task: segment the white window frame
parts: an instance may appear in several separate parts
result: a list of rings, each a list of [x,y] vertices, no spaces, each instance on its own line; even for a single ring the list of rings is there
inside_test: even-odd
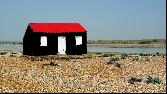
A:
[[[45,36],[41,36],[40,41],[40,46],[47,46],[47,37]]]
[[[82,36],[75,36],[76,44],[77,45],[82,45]]]

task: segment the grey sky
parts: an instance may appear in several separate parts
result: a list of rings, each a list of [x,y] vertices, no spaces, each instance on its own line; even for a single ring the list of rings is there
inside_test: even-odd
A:
[[[123,39],[141,39],[158,38],[162,39],[166,38],[166,0],[0,0],[0,40],[11,40],[22,41],[23,36],[27,26],[29,22],[78,22],[82,24],[86,28],[88,32],[88,40],[92,39],[96,40],[109,39],[113,40],[118,39],[116,40]]]

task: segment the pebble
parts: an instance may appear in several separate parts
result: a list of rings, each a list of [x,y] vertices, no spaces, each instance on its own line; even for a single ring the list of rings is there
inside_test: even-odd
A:
[[[165,58],[159,56],[158,60],[156,56],[150,58],[151,60],[146,63],[140,59],[135,63],[131,60],[134,56],[128,58],[124,60],[119,60],[118,63],[121,64],[121,69],[106,63],[109,57],[105,57],[93,56],[93,55],[88,59],[86,55],[84,56],[70,56],[71,60],[61,60],[61,57],[58,58],[60,59],[52,58],[54,62],[61,66],[56,68],[52,68],[55,66],[49,66],[42,69],[42,65],[47,63],[51,61],[49,58],[48,61],[46,56],[44,60],[38,59],[34,60],[36,61],[31,61],[32,58],[28,56],[24,57],[25,56],[20,56],[12,57],[8,56],[0,57],[0,80],[1,78],[0,87],[0,93],[16,93],[14,92],[21,93],[161,93],[166,92],[166,64],[163,62],[166,62]],[[143,81],[149,76],[147,75],[155,76],[159,77],[163,83],[159,84],[148,84]],[[133,84],[129,84],[128,81],[131,77],[138,77],[143,79],[142,82],[138,82]],[[67,55],[66,58],[70,58]]]

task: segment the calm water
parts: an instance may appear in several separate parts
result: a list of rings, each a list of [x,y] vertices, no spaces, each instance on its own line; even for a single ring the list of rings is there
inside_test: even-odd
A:
[[[7,50],[18,51],[22,52],[23,50],[23,49],[22,45],[17,45],[5,44],[0,44],[0,51],[3,50]]]
[[[113,48],[99,47],[88,47],[88,51],[91,52],[114,52],[129,53],[138,53],[153,54],[158,52],[161,53],[166,54],[166,48],[160,48],[162,47],[154,48]]]
[[[87,48],[88,52],[115,52],[130,53],[140,53],[153,54],[157,52],[161,53],[166,54],[166,48],[159,48],[161,47],[157,48],[114,48],[100,47],[89,47]],[[18,51],[22,52],[23,50],[23,49],[22,45],[16,45],[4,44],[0,44],[0,51],[3,50],[7,50]]]

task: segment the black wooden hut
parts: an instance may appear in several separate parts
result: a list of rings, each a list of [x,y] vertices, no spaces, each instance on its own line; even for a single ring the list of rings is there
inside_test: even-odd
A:
[[[78,23],[29,23],[27,27],[26,31],[24,35],[23,42],[23,54],[26,55],[54,55],[61,54],[74,55],[87,54],[87,32],[84,27],[83,27]]]

